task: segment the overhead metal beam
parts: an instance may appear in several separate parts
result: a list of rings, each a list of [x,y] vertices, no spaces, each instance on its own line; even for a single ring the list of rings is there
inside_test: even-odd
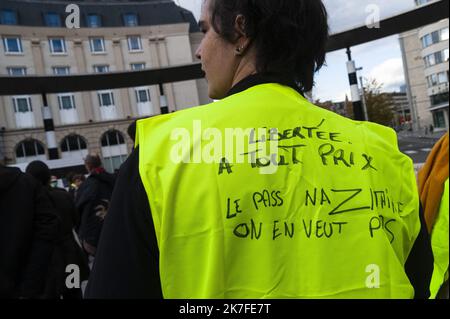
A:
[[[365,26],[335,34],[330,37],[327,47],[328,52],[339,50],[373,41],[428,25],[449,17],[449,0],[441,0],[407,12],[381,21],[380,24],[380,28],[369,28]]]
[[[93,91],[107,89],[115,89],[176,82],[203,78],[204,74],[199,63],[159,69],[151,69],[142,71],[66,76],[42,76],[20,77],[0,77],[0,95],[12,95]],[[441,0],[394,17],[389,18],[380,22],[380,28],[369,29],[365,26],[332,35],[329,40],[327,51],[329,52],[358,45],[424,26],[449,17],[449,0]]]
[[[123,72],[115,72],[100,74],[61,76],[0,77],[0,95],[38,94],[49,93],[61,93],[100,90],[134,87],[164,83],[169,83],[189,80],[203,78],[204,74],[200,64],[185,65],[156,69],[150,69],[141,71]]]

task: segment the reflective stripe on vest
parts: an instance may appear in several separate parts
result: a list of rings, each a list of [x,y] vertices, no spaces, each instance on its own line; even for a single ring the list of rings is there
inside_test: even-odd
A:
[[[137,143],[140,149],[139,168],[141,177],[148,196],[160,253],[160,275],[164,298],[413,298],[414,292],[404,270],[404,265],[420,229],[418,193],[411,159],[399,152],[395,132],[388,128],[371,123],[356,122],[312,105],[293,89],[276,84],[262,84],[212,104],[139,121],[137,127]],[[241,146],[235,141],[240,138],[230,139],[232,135],[245,137]]]
[[[431,242],[434,259],[434,268],[430,288],[430,293],[431,299],[434,299],[442,285],[448,278],[449,258],[449,180],[447,179],[440,205],[439,211],[431,236]]]

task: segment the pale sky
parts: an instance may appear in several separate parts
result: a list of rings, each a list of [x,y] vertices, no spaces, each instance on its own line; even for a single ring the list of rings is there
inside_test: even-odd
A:
[[[393,36],[352,48],[352,55],[358,67],[363,67],[362,71],[358,73],[358,78],[361,74],[364,78],[375,78],[379,83],[383,83],[385,91],[398,91],[400,86],[404,83],[403,68],[398,36]],[[381,19],[387,18],[414,8],[414,0],[323,0],[330,16],[330,28],[332,33],[342,31],[363,25],[375,6],[379,12]],[[313,93],[315,98],[323,101],[327,100],[340,101],[344,99],[346,94],[350,97],[350,91],[346,66],[347,56],[344,50],[327,54],[327,64],[316,76],[316,86]],[[199,18],[202,0],[174,0],[177,4],[193,12],[195,18]]]

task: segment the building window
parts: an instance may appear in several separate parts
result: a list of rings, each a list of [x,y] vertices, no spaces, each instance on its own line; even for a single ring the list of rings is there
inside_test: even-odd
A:
[[[53,12],[49,12],[44,14],[44,21],[46,26],[51,27],[61,27],[61,19],[59,15],[59,14]]]
[[[448,60],[448,49],[445,49],[445,50],[433,53],[429,55],[425,56],[424,60],[425,64],[426,67],[430,67],[437,64],[438,64],[449,61]]]
[[[15,113],[26,113],[31,112],[33,111],[32,107],[31,98],[29,97],[13,97],[13,104]]]
[[[20,37],[9,37],[9,36],[3,38],[4,49],[6,53],[21,53],[23,52],[22,45]]]
[[[142,45],[140,36],[129,36],[128,39],[128,45],[129,51],[142,51]]]
[[[31,99],[29,96],[16,96],[12,98],[12,99],[15,116],[16,124],[16,128],[30,128],[35,127],[35,121],[34,116]]]
[[[433,54],[425,56],[424,59],[425,67],[429,67],[435,64],[435,55],[433,52]]]
[[[438,64],[443,63],[444,61],[443,56],[443,52],[441,51],[437,52],[435,54],[435,63]]]
[[[449,40],[449,28],[447,27],[448,28],[441,29],[440,32],[441,34],[440,35],[441,41]]]
[[[446,127],[445,122],[445,115],[443,110],[439,111],[433,112],[433,117],[434,127],[437,128],[444,128]]]
[[[19,143],[16,149],[16,155],[18,163],[29,162],[33,160],[46,160],[45,154],[45,150],[42,144],[36,140],[31,139],[29,140],[23,141]]]
[[[109,66],[107,65],[96,65],[92,68],[94,68],[94,72],[97,73],[108,73],[109,71]]]
[[[439,85],[448,83],[448,76],[447,72],[440,72],[436,74],[433,74],[427,77],[428,87],[431,87]]]
[[[432,44],[438,43],[440,40],[440,31],[435,31],[431,33]]]
[[[146,66],[146,64],[144,63],[132,63],[131,66],[131,70],[136,71],[144,70]]]
[[[78,123],[79,120],[78,115],[76,108],[75,99],[74,95],[69,93],[64,93],[66,94],[59,94],[58,97],[58,101],[60,113],[61,124],[65,125]]]
[[[138,25],[138,18],[137,14],[133,13],[128,13],[123,15],[123,20],[124,26],[131,27],[139,26]]]
[[[110,130],[104,134],[101,140],[102,147],[112,146],[125,144],[125,141],[123,136],[119,131],[115,130]]]
[[[101,140],[102,150],[102,154],[104,161],[104,167],[107,171],[111,173],[119,169],[122,164],[126,159],[128,155],[124,137],[123,137],[122,133],[116,130],[110,130],[104,134]]]
[[[81,136],[74,134],[75,135],[70,135],[64,138],[61,144],[61,151],[64,152],[69,152],[78,151],[82,150],[87,149],[87,145],[85,141]]]
[[[431,46],[431,36],[432,35],[428,34],[421,38],[422,43],[422,47],[425,48],[429,46],[430,44]]]
[[[135,93],[138,111],[139,116],[148,116],[153,114],[153,106],[151,102],[150,92],[148,87],[138,87],[140,88],[135,88]]]
[[[105,92],[99,92],[98,95],[99,99],[99,103],[100,107],[106,107],[113,106],[115,105],[114,101],[114,97],[113,92],[109,91]]]
[[[78,135],[74,134],[66,137],[62,140],[61,144],[62,158],[83,158],[87,156],[88,154],[87,145],[85,139]]]
[[[105,53],[105,48],[104,39],[101,37],[98,37],[94,38],[90,38],[90,49],[92,53]]]
[[[435,31],[422,37],[422,44],[423,48],[426,48],[433,44],[438,43],[439,41],[439,31]]]
[[[112,91],[98,91],[97,94],[98,94],[98,98],[100,110],[100,118],[105,121],[118,119],[117,118],[117,108],[115,105],[114,95]]]
[[[9,77],[10,76],[26,76],[26,68],[24,67],[8,67],[7,69]]]
[[[424,5],[425,4],[431,1],[429,0],[415,0],[416,6]]]
[[[17,15],[15,11],[6,9],[4,9],[0,11],[0,24],[7,25],[16,25],[17,23]]]
[[[447,72],[442,72],[438,73],[438,82],[439,84],[443,84],[448,83],[448,76]]]
[[[447,92],[443,92],[445,93],[441,93],[430,96],[431,101],[431,105],[434,106],[440,105],[446,103],[448,104],[449,97],[449,93]]]
[[[440,30],[435,31],[422,37],[422,47],[425,48],[429,47],[429,46],[449,39],[449,29],[448,27]]]
[[[74,109],[76,108],[75,103],[74,95],[72,94],[59,94],[58,97],[59,109],[62,110],[67,110]]]
[[[93,28],[97,28],[102,26],[101,16],[97,14],[91,14],[87,15],[87,26]]]
[[[56,75],[69,75],[70,73],[70,67],[66,66],[60,66],[56,67],[53,67],[53,74]]]
[[[427,77],[428,87],[432,87],[437,85],[437,78],[436,74],[433,74]]]
[[[49,40],[50,48],[50,52],[53,54],[64,54],[67,52],[64,38],[50,38]]]
[[[145,103],[150,102],[150,93],[148,89],[137,89],[135,90],[137,103]]]

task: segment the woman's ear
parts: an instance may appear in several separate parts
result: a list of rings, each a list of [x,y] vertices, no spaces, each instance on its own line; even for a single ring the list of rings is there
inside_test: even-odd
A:
[[[236,55],[240,56],[244,54],[250,45],[251,41],[251,39],[247,36],[246,27],[246,21],[245,17],[241,14],[239,14],[238,16],[237,14],[235,21],[236,43],[235,42],[236,47],[235,49]]]

